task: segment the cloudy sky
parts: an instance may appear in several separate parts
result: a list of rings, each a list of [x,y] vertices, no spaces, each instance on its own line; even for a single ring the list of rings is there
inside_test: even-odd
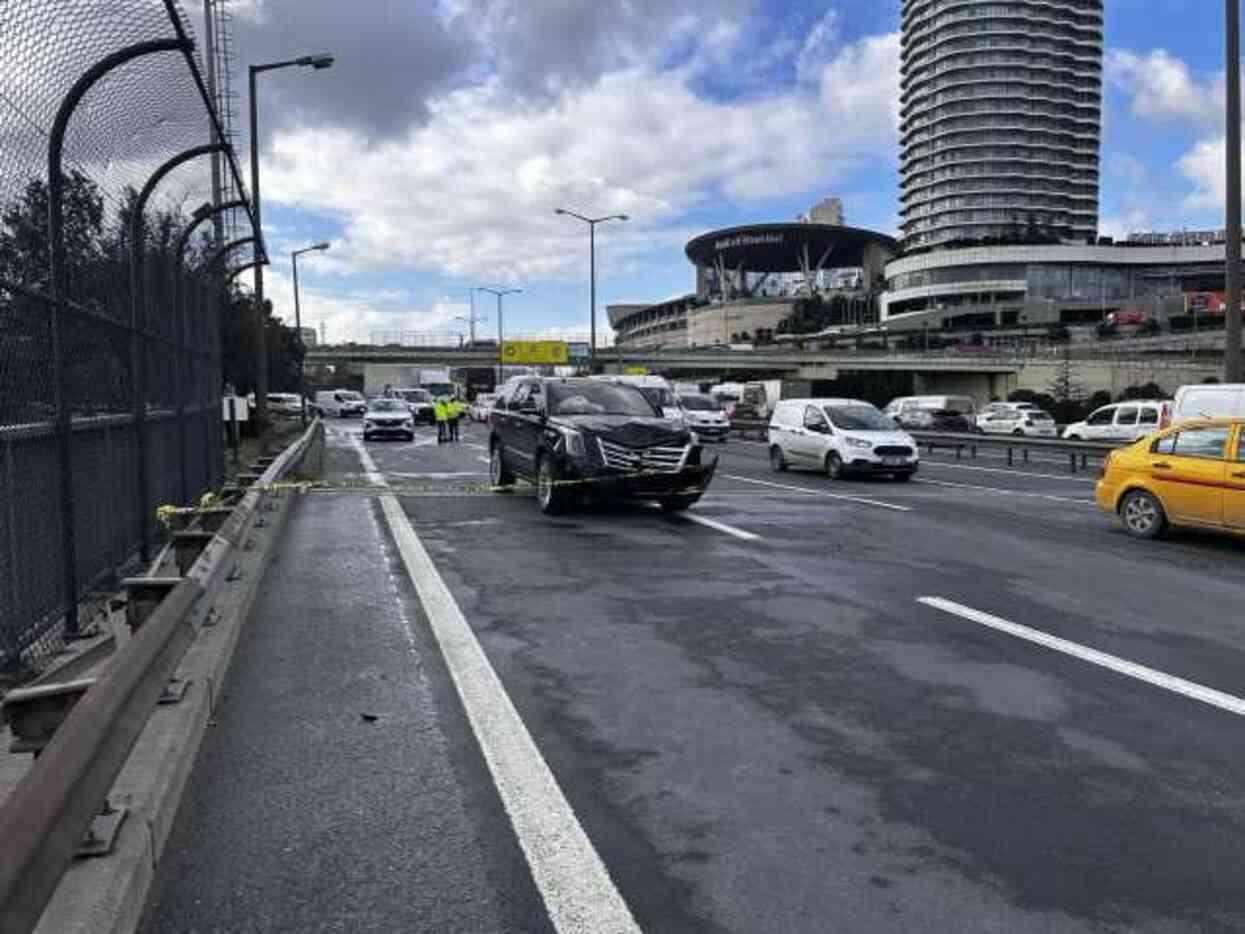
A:
[[[507,333],[586,333],[589,315],[587,229],[552,212],[559,204],[587,214],[628,213],[632,221],[597,228],[599,328],[608,302],[654,301],[691,290],[693,276],[681,248],[692,235],[723,225],[788,219],[828,193],[843,198],[848,223],[894,232],[897,224],[898,0],[233,0],[239,66],[326,50],[338,58],[333,70],[292,69],[263,75],[261,133],[265,228],[276,260],[267,280],[278,315],[292,316],[288,250],[327,238],[333,249],[299,263],[304,323],[326,322],[329,340],[364,340],[381,330],[460,331],[473,284],[523,288],[505,301]],[[1209,0],[1107,0],[1101,225],[1103,232],[1221,226],[1223,46],[1220,3]],[[494,299],[480,294],[481,334],[495,333]]]

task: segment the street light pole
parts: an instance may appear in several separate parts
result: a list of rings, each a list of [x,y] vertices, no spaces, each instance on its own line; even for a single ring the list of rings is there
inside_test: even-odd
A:
[[[333,66],[333,55],[317,54],[290,60],[249,66],[248,72],[249,86],[251,196],[256,236],[254,247],[254,296],[257,330],[256,343],[256,417],[261,425],[266,424],[267,414],[268,366],[266,342],[266,327],[263,268],[261,254],[263,250],[259,166],[257,89],[257,77],[261,72],[296,66],[322,70]]]
[[[1226,383],[1239,383],[1242,377],[1241,266],[1242,242],[1241,217],[1241,153],[1240,0],[1226,0],[1226,166],[1225,244],[1226,288],[1224,377]]]
[[[590,337],[589,372],[595,367],[596,341],[596,285],[595,262],[595,228],[597,224],[613,220],[625,221],[629,220],[629,216],[625,214],[617,214],[598,217],[588,217],[571,210],[560,208],[555,208],[554,213],[575,218],[587,224],[590,231]]]
[[[504,336],[503,325],[503,312],[502,299],[504,295],[520,293],[523,289],[496,289],[488,287],[475,287],[479,291],[484,291],[493,294],[497,300],[498,338],[498,358],[496,384],[500,385],[502,381],[502,353]]]
[[[296,334],[299,345],[303,345],[301,322],[300,301],[297,258],[302,254],[315,251],[323,251],[329,249],[330,244],[326,242],[321,242],[308,247],[290,252],[292,262]],[[305,428],[307,421],[307,414],[305,390],[305,349],[304,354],[300,356],[300,362],[298,388],[300,400],[301,422]]]

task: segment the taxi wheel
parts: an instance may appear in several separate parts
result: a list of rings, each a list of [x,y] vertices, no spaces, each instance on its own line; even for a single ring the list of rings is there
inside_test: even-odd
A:
[[[1165,514],[1159,501],[1149,493],[1139,490],[1134,490],[1127,494],[1121,502],[1120,514],[1125,530],[1135,537],[1146,539],[1158,537],[1164,530],[1167,523]]]
[[[777,444],[770,448],[770,466],[774,472],[781,472],[786,471],[788,466],[781,449]]]
[[[825,463],[825,472],[830,479],[839,480],[843,478],[844,474],[844,469],[843,462],[838,453],[832,451],[827,455]]]

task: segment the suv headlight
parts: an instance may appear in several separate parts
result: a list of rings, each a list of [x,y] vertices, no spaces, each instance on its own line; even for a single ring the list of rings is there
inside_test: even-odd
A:
[[[854,448],[872,448],[872,442],[862,439],[849,436],[845,436],[844,440],[847,445]]]
[[[586,456],[587,449],[583,434],[576,430],[569,428],[558,426],[558,430],[562,437],[566,452],[571,456],[582,457]]]

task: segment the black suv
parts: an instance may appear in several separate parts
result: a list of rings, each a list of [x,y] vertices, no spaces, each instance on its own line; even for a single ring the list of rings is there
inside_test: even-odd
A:
[[[554,515],[585,499],[620,498],[655,501],[666,511],[683,510],[695,503],[707,488],[717,464],[716,456],[708,465],[702,463],[702,450],[684,424],[664,419],[637,387],[593,379],[527,377],[509,382],[492,409],[489,447],[492,485],[502,488],[513,486],[516,475],[536,483],[540,509]]]

